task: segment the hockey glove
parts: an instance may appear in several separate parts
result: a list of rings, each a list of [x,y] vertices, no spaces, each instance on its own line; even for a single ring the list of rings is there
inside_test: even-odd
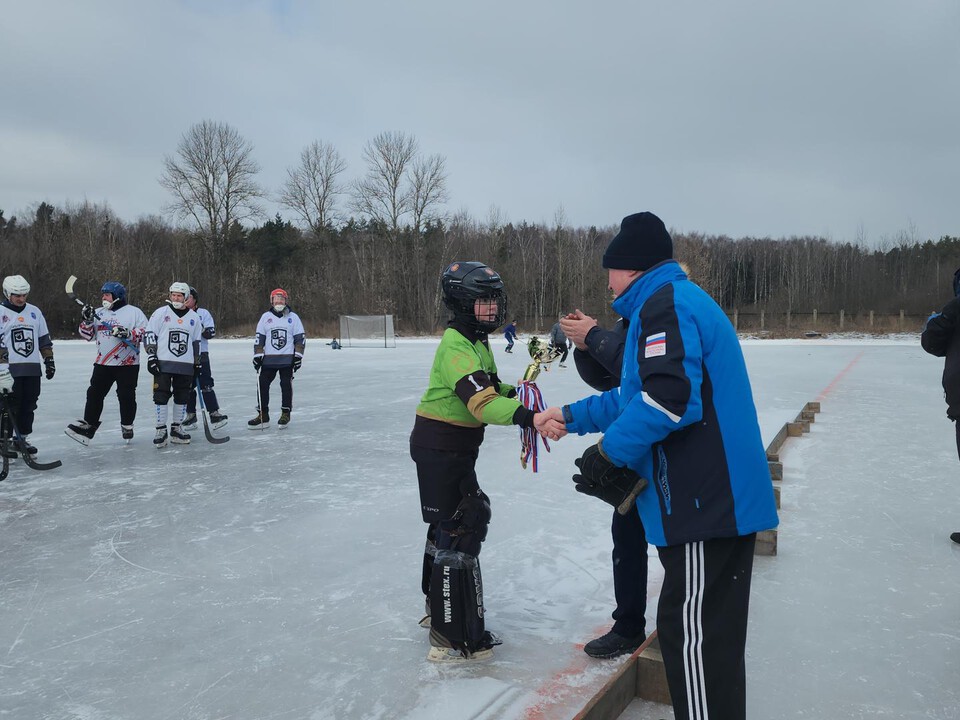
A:
[[[118,325],[111,328],[111,335],[115,338],[123,340],[129,339],[131,334],[129,330],[122,326]]]
[[[44,358],[45,372],[45,376],[47,380],[51,380],[54,377],[56,370],[54,359],[52,356]]]
[[[160,369],[158,359],[154,356],[150,356],[147,363],[147,369],[150,374],[156,376],[160,374]]]
[[[256,371],[259,373],[261,368],[263,364],[263,355],[258,355],[253,357],[253,365]]]
[[[81,311],[81,317],[84,322],[88,323],[92,323],[95,319],[95,308],[89,305],[84,305]]]
[[[296,373],[302,366],[302,356],[298,355],[294,355],[293,362],[293,372]]]
[[[208,327],[204,328],[201,334],[202,338],[209,340],[210,339],[214,338],[215,334],[215,327]]]
[[[620,514],[627,514],[637,495],[647,486],[647,481],[632,470],[612,464],[603,454],[598,443],[588,448],[575,463],[582,473],[573,476],[576,490],[583,494],[594,496],[615,507]]]
[[[12,392],[14,384],[14,381],[8,368],[5,368],[0,370],[0,394],[7,394]]]
[[[193,372],[194,383],[199,378],[202,370],[202,363],[199,357],[195,360],[194,367],[194,374]]]

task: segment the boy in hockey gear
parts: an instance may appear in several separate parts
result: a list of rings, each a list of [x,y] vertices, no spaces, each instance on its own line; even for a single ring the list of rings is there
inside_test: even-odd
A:
[[[564,368],[566,367],[565,363],[568,355],[568,341],[562,329],[559,320],[553,327],[549,335],[550,348],[553,354],[560,357],[559,367]],[[561,321],[564,316],[560,316]]]
[[[68,425],[65,434],[83,445],[88,445],[99,428],[105,397],[115,383],[119,407],[122,438],[128,441],[133,438],[133,426],[137,411],[136,390],[140,368],[140,345],[146,332],[147,318],[140,308],[128,304],[126,287],[117,281],[106,281],[101,288],[101,306],[98,310],[85,305],[78,331],[81,337],[88,341],[96,340],[98,353],[94,363],[82,419]]]
[[[199,316],[186,305],[186,298],[189,294],[190,286],[182,282],[175,282],[170,286],[168,302],[154,312],[148,321],[144,344],[149,357],[147,369],[154,376],[153,397],[156,408],[156,433],[153,443],[158,448],[166,447],[168,440],[167,422],[168,414],[168,402],[172,394],[174,400],[172,421],[169,430],[169,441],[178,444],[189,444],[190,436],[183,431],[182,424],[193,383],[194,374],[200,369],[200,343],[202,328]]]
[[[603,438],[581,458],[576,482],[610,502],[613,498],[599,490],[623,479],[626,468],[651,481],[635,500],[649,542],[656,545],[665,572],[657,616],[657,630],[676,720],[688,720],[692,707],[695,716],[739,720],[745,717],[745,644],[756,532],[776,527],[778,521],[767,461],[742,350],[733,327],[716,302],[690,280],[672,257],[672,241],[661,219],[647,211],[625,217],[602,258],[615,298],[613,309],[627,321],[620,387],[566,406],[545,411],[576,434],[603,432]]]
[[[257,325],[253,364],[258,374],[259,397],[258,415],[247,423],[250,429],[259,429],[269,423],[269,388],[275,377],[279,374],[281,394],[281,413],[278,423],[278,429],[284,429],[289,425],[293,399],[292,380],[294,373],[300,369],[305,348],[305,331],[301,320],[297,314],[290,309],[288,292],[278,287],[270,295],[271,308],[262,315]]]
[[[445,304],[454,313],[434,358],[428,386],[418,406],[410,444],[411,457],[416,464],[423,521],[428,525],[421,584],[430,618],[430,660],[442,662],[488,659],[499,640],[484,628],[482,586],[478,557],[491,515],[489,499],[480,488],[474,468],[486,424],[532,426],[542,433],[555,437],[562,433],[561,423],[547,423],[546,418],[527,409],[515,398],[515,388],[500,381],[487,336],[501,326],[508,306],[504,286],[498,274],[480,262],[454,262],[445,270],[440,281]]]
[[[214,337],[216,332],[214,320],[211,314],[207,309],[199,307],[197,290],[191,286],[185,304],[199,315],[202,327],[200,346],[200,367],[199,380],[205,406],[209,413],[210,423],[214,429],[219,429],[228,423],[228,416],[220,412],[218,399],[215,392],[209,356],[208,341]],[[183,429],[189,431],[197,428],[196,407],[197,403],[196,388],[191,390],[187,405],[185,421],[181,424]]]
[[[954,297],[938,312],[929,317],[921,336],[921,347],[931,355],[945,358],[942,379],[942,385],[947,406],[946,415],[955,425],[957,449],[960,454],[960,341],[960,276],[960,268],[955,272],[953,283]],[[960,543],[960,532],[954,532],[949,536],[953,542]]]
[[[33,425],[37,403],[41,390],[41,373],[49,380],[53,379],[56,370],[53,353],[53,346],[44,316],[39,308],[26,302],[31,287],[23,276],[6,276],[1,284],[5,300],[0,305],[0,370],[8,369],[13,379],[12,402],[15,421],[23,437],[24,449],[33,456],[38,451],[28,441]]]
[[[517,335],[516,321],[514,320],[504,328],[504,336],[507,342],[507,346],[504,351],[511,354],[512,352]]]

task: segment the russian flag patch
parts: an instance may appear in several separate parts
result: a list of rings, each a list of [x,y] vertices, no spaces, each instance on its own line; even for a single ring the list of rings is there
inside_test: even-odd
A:
[[[645,340],[645,348],[644,357],[648,358],[666,355],[666,332],[661,332],[648,336]]]

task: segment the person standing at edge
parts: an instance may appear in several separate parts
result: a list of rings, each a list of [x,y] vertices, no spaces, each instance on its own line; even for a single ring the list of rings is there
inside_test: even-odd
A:
[[[676,720],[708,717],[735,720],[745,718],[745,649],[750,589],[756,533],[778,525],[774,496],[748,375],[736,332],[720,307],[686,275],[672,257],[672,240],[660,218],[646,211],[625,217],[602,258],[615,299],[612,308],[628,322],[620,387],[547,412],[553,419],[563,419],[569,432],[580,434],[602,432],[604,436],[578,459],[577,490],[611,501],[606,490],[626,472],[650,480],[636,500],[649,543],[656,544],[665,575],[658,608],[657,629]]]
[[[938,312],[930,316],[921,335],[921,347],[931,355],[945,358],[942,382],[947,408],[946,414],[955,425],[957,448],[960,456],[960,378],[960,268],[954,273],[953,288],[955,296]],[[951,533],[950,538],[954,543],[960,543],[960,531]]]
[[[645,619],[648,571],[647,542],[639,512],[632,511],[622,515],[614,509],[611,525],[613,545],[612,556],[614,591],[616,606],[612,616],[615,623],[608,633],[585,644],[584,652],[594,658],[608,658],[633,652],[645,641]],[[563,332],[574,345],[574,361],[581,379],[600,393],[620,386],[623,352],[626,336],[626,322],[620,319],[611,331],[599,326],[596,320],[577,309],[560,320]]]
[[[191,285],[185,303],[188,308],[195,311],[199,317],[202,328],[200,344],[200,366],[199,379],[200,391],[203,395],[203,403],[209,414],[209,419],[213,429],[218,429],[226,425],[228,421],[228,416],[220,411],[219,401],[214,390],[214,382],[209,355],[209,345],[208,341],[214,337],[216,333],[215,323],[211,313],[205,308],[200,308],[198,300],[198,292]],[[186,416],[182,425],[184,430],[189,431],[198,429],[196,412],[197,402],[197,391],[195,387],[190,393],[186,409]]]
[[[258,374],[258,415],[246,423],[250,429],[259,429],[269,424],[269,388],[276,376],[280,375],[281,401],[281,413],[278,423],[278,430],[287,428],[291,418],[293,395],[292,376],[301,368],[305,344],[305,331],[301,319],[289,306],[289,294],[280,287],[272,291],[270,298],[271,308],[262,315],[257,325],[253,364]]]

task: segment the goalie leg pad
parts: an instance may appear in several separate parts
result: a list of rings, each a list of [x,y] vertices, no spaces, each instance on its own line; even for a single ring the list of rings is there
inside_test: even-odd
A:
[[[431,625],[431,645],[435,647],[448,647],[456,649],[465,657],[471,657],[474,653],[490,648],[494,644],[492,636],[485,631],[482,583],[479,561],[476,557],[459,551],[438,549],[434,561],[434,567],[430,587]]]

